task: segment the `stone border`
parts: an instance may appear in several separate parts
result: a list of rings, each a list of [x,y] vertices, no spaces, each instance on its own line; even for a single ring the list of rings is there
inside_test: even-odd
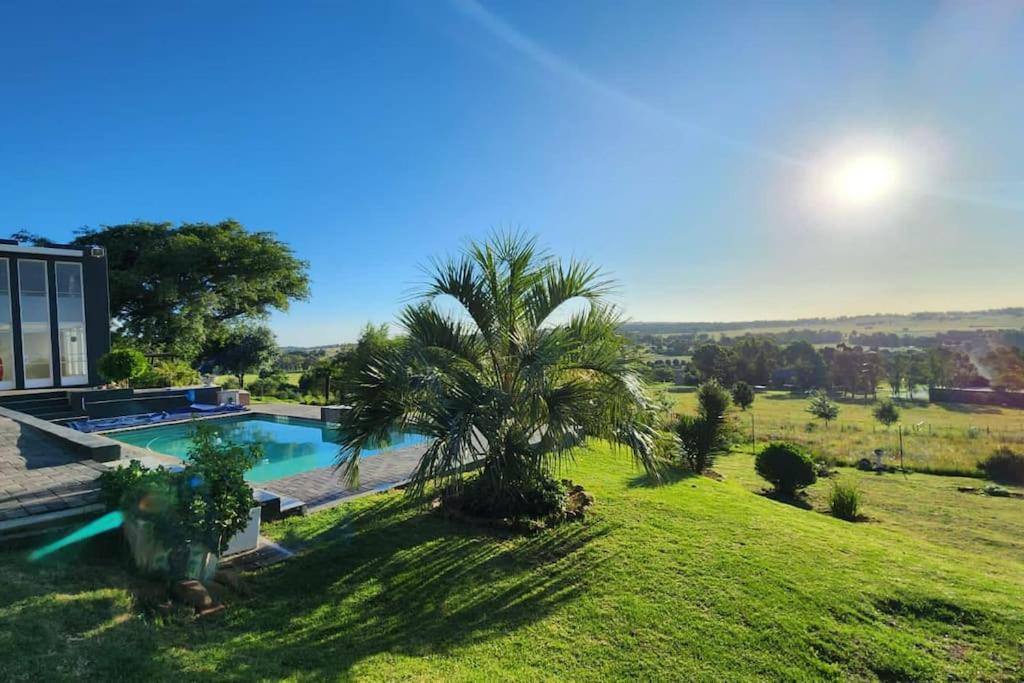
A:
[[[84,458],[100,462],[107,462],[121,459],[121,444],[113,439],[96,434],[88,434],[13,410],[0,406],[0,416],[27,426],[58,440]]]

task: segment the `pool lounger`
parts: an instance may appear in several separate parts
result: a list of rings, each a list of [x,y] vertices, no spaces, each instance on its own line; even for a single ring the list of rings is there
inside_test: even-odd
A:
[[[79,431],[88,433],[130,427],[157,424],[164,422],[180,420],[191,415],[209,415],[239,412],[247,410],[244,406],[233,404],[215,405],[194,403],[187,407],[158,412],[107,418],[102,418],[68,421],[68,426]]]

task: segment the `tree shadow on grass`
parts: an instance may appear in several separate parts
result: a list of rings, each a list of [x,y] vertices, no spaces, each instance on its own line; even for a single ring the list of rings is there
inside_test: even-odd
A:
[[[762,489],[759,493],[761,496],[780,503],[806,510],[812,510],[813,508],[805,493],[798,493],[795,497],[791,497],[779,494],[772,489]]]
[[[646,472],[642,472],[630,478],[627,484],[627,488],[651,488],[666,485],[674,484],[678,482],[696,477],[696,473],[689,469],[677,464],[673,464],[662,468],[659,472],[659,477],[656,477]]]
[[[311,546],[307,553],[254,575],[250,584],[255,597],[232,606],[224,622],[207,630],[207,643],[189,643],[201,662],[206,645],[215,648],[216,670],[205,673],[209,680],[269,678],[298,675],[324,679],[345,675],[362,660],[377,655],[423,656],[445,654],[507,633],[543,618],[580,594],[597,559],[589,545],[609,531],[607,524],[571,523],[528,537],[484,532],[422,511],[416,500],[399,498],[346,514],[338,523],[351,529],[332,538],[321,533],[322,544]],[[203,680],[203,672],[187,671],[189,680]],[[165,664],[175,667],[172,657]]]
[[[973,404],[940,403],[936,403],[937,406],[945,410],[952,412],[971,414],[1003,414],[1003,410],[997,406]]]

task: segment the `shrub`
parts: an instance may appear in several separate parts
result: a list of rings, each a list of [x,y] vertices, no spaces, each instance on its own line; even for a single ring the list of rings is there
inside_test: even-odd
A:
[[[143,354],[134,348],[120,348],[112,350],[101,357],[98,366],[99,373],[107,380],[114,383],[123,383],[143,375],[149,367],[149,363]]]
[[[468,481],[458,493],[458,500],[462,510],[471,515],[488,518],[507,519],[527,518],[538,519],[559,514],[563,511],[567,501],[567,490],[562,483],[541,473],[536,473],[527,477],[510,489],[502,490],[495,490],[489,478],[477,476]]]
[[[156,539],[169,551],[171,578],[185,576],[185,564],[191,547],[200,545],[215,553],[223,553],[232,537],[247,526],[250,509],[254,506],[252,490],[244,478],[245,473],[261,457],[258,445],[246,448],[233,444],[220,442],[212,428],[198,423],[185,466],[178,472],[162,468],[146,469],[137,461],[132,461],[128,466],[103,473],[100,480],[104,499],[109,507],[122,510],[128,518],[152,522]]]
[[[280,385],[275,378],[267,377],[269,378],[259,378],[249,383],[249,390],[253,395],[258,396],[272,395],[278,391]]]
[[[194,385],[200,382],[199,372],[183,361],[158,361],[136,380],[133,385],[139,387],[169,387]]]
[[[873,411],[873,416],[887,428],[899,421],[900,417],[899,410],[893,401],[889,400],[883,400],[877,405]]]
[[[755,465],[757,473],[772,484],[777,494],[782,496],[793,497],[799,489],[816,482],[815,464],[812,458],[797,445],[783,442],[775,442],[768,445],[757,455]]]
[[[220,379],[217,382],[220,387],[225,390],[238,389],[240,385],[236,377],[227,376]]]
[[[698,411],[697,416],[681,416],[675,426],[675,430],[679,438],[683,457],[689,467],[699,474],[712,465],[716,455],[729,449],[729,432],[724,417],[730,401],[729,393],[714,379],[700,385],[697,391]]]
[[[829,497],[830,511],[833,516],[848,521],[857,521],[861,500],[861,494],[856,485],[842,482],[833,482]]]
[[[996,481],[1007,483],[1024,485],[1024,454],[1019,454],[1006,447],[1001,447],[979,465],[988,477]]]
[[[742,381],[738,381],[734,386],[732,390],[732,398],[736,405],[745,410],[749,408],[753,403],[755,399],[755,394],[753,388],[746,382]]]

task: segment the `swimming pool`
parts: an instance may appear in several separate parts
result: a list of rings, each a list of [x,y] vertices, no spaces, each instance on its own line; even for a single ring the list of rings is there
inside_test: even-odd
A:
[[[242,445],[256,443],[262,444],[264,458],[246,474],[246,478],[253,483],[266,482],[334,464],[339,449],[336,429],[318,421],[265,415],[256,416],[249,415],[228,418],[205,420],[202,424],[210,426],[222,440]],[[109,433],[105,435],[121,442],[184,460],[191,445],[194,426],[190,422]],[[392,449],[425,442],[426,438],[419,435],[394,432],[387,448],[363,450],[362,456],[367,457]]]

